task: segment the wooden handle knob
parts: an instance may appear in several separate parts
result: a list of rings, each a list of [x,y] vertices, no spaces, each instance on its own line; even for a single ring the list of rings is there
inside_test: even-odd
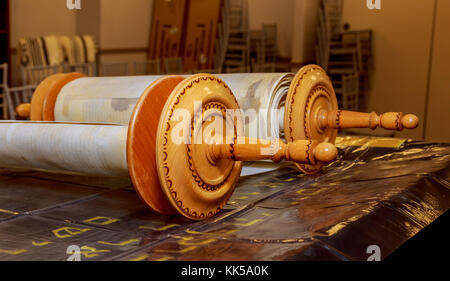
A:
[[[412,129],[416,128],[418,126],[419,120],[417,116],[412,114],[407,114],[405,115],[401,112],[389,112],[378,115],[374,112],[368,113],[357,112],[342,110],[335,110],[331,111],[321,111],[318,115],[318,124],[321,129],[332,128],[336,129],[355,128],[369,128],[374,129],[379,126],[382,128],[390,130],[403,130],[403,128]]]
[[[293,142],[285,143],[279,139],[268,142],[269,141],[264,142],[256,139],[242,138],[243,141],[232,144],[209,144],[208,155],[207,156],[211,163],[216,162],[221,159],[231,159],[237,161],[271,160],[276,163],[285,158],[286,160],[304,164],[313,164],[318,161],[327,163],[335,160],[338,153],[337,149],[332,143],[318,143],[317,141],[303,140],[298,140]]]
[[[330,143],[319,143],[315,148],[313,151],[314,156],[316,160],[326,163],[334,161],[337,157],[338,151],[335,145],[334,145]]]
[[[26,103],[24,104],[20,104],[20,105],[16,107],[16,112],[18,116],[24,119],[25,119],[29,118],[31,109],[31,105],[30,103]]]
[[[404,128],[410,129],[414,129],[418,126],[419,122],[419,118],[416,115],[412,114],[407,114],[403,116],[401,120],[401,124],[402,124]]]

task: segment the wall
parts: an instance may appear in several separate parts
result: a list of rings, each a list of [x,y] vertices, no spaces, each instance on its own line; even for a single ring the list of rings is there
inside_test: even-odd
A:
[[[10,0],[10,29],[11,35],[10,48],[16,48],[18,44],[18,40],[21,38],[51,34],[65,34],[72,35],[76,33],[76,12],[68,10],[66,6],[66,1],[56,0]],[[20,81],[20,75],[17,64],[17,55],[12,55],[11,59],[12,85],[19,85]]]
[[[138,0],[126,1],[126,5],[123,0],[101,0],[101,21],[100,32],[101,36],[100,41],[101,48],[132,48],[141,47],[146,48],[149,43],[150,25],[152,13],[153,1],[151,0]]]
[[[295,0],[294,3],[293,13],[292,44],[291,58],[293,63],[301,65],[307,63],[315,62],[316,27],[318,23],[318,17],[319,1],[315,0]]]
[[[100,15],[100,39],[99,41],[101,50],[116,49],[144,49],[148,47],[149,42],[150,30],[153,2],[152,0],[138,0],[126,1],[126,6],[123,0],[101,0]],[[135,52],[115,54],[103,54],[99,57],[101,62],[130,62],[146,60],[147,56],[146,50],[145,51]],[[133,71],[131,63],[129,68],[130,74]]]
[[[82,0],[82,10],[67,10],[65,0],[11,0],[11,47],[16,49],[18,38],[51,34],[93,34],[98,41],[100,49],[107,51],[100,55],[101,62],[116,62],[146,60],[146,52],[135,50],[148,48],[153,0]],[[294,39],[300,36],[294,33],[293,22],[295,17],[294,4],[298,1],[314,2],[317,0],[248,0],[249,24],[249,29],[260,29],[263,23],[268,24],[277,23],[279,54],[284,57],[290,57],[292,53],[292,44]],[[13,76],[18,77],[15,64],[17,59],[15,55],[12,59],[13,63]],[[118,49],[136,49],[129,53],[114,53]],[[19,82],[16,78],[15,85]],[[303,25],[299,22],[298,27]]]
[[[150,27],[152,12],[153,0],[138,0],[126,1],[127,5],[123,4],[123,0],[101,0],[101,7],[100,44],[102,49],[131,48],[147,48],[149,41]],[[248,0],[249,24],[249,29],[260,29],[263,23],[268,24],[277,23],[278,43],[280,55],[286,57],[290,57],[292,48],[293,16],[294,0]],[[105,60],[112,61],[116,60],[121,61],[125,60],[129,55],[108,55],[102,56]],[[141,57],[142,54],[130,54],[130,58],[134,58]],[[315,0],[305,0],[308,1],[317,1]]]
[[[150,24],[153,4],[153,0],[133,0],[125,2],[121,0],[82,0],[81,10],[71,10],[67,9],[65,0],[12,0],[10,5],[11,23],[11,48],[16,48],[20,38],[53,34],[64,34],[68,35],[81,34],[92,34],[96,38],[99,48],[103,50],[129,48],[147,48],[149,42]],[[100,56],[101,62],[127,62],[147,59],[145,51],[140,53],[118,54],[105,54]],[[20,75],[17,65],[17,55],[12,55],[12,67],[13,85],[20,85]]]
[[[385,111],[398,111],[409,112],[417,114],[422,122],[417,130],[406,131],[396,134],[399,136],[419,139],[423,138],[423,122],[425,114],[425,110],[430,52],[430,45],[433,17],[433,6],[431,0],[410,0],[382,1],[380,10],[369,10],[366,6],[366,1],[352,0],[346,0],[344,3],[343,20],[350,23],[352,29],[362,29],[371,28],[374,32],[375,69],[372,79],[372,88],[369,93],[367,107],[369,109],[381,113]]]
[[[75,11],[76,19],[76,25],[77,31],[76,29],[77,34],[88,34],[93,35],[97,42],[100,37],[100,22],[101,24],[100,16],[100,12],[101,4],[100,0],[90,0],[88,1],[82,1],[82,9]]]
[[[450,141],[450,17],[448,17],[448,11],[450,11],[450,1],[446,0],[438,0],[436,8],[435,30],[434,34],[432,60],[430,78],[430,84],[427,111],[425,134],[425,139],[440,141]]]
[[[422,121],[418,129],[396,134],[403,137],[421,138],[450,141],[450,97],[448,83],[450,79],[450,19],[445,12],[450,10],[450,0],[408,0],[382,1],[381,10],[368,10],[364,0],[344,0],[343,21],[351,23],[351,29],[361,29],[370,28],[374,30],[375,69],[372,79],[372,88],[368,95],[366,108],[380,113],[386,111],[400,111],[416,113]],[[125,2],[121,0],[82,0],[82,11],[68,10],[63,0],[11,0],[10,4],[11,24],[11,47],[16,49],[19,38],[49,34],[92,34],[97,38],[100,48],[107,51],[100,56],[102,62],[116,62],[146,60],[146,51],[114,54],[114,49],[144,49],[148,47],[153,0],[133,0]],[[317,21],[318,0],[248,0],[249,22],[249,29],[260,29],[262,24],[277,23],[280,55],[284,57],[292,57],[293,63],[306,63],[314,60],[315,32]],[[19,85],[19,76],[16,55],[12,55],[12,65],[13,85]],[[436,1],[435,32],[432,38],[433,2]]]
[[[10,5],[11,35],[11,47],[16,47],[19,39],[24,37],[37,36],[45,34],[67,34],[71,35],[76,33],[76,12],[68,10],[66,6],[66,1],[56,0],[40,0],[36,1],[24,0],[11,0]]]
[[[294,7],[294,0],[279,0],[275,1],[271,0],[248,0],[249,22],[249,29],[261,29],[263,23],[266,24],[270,24],[277,23],[278,46],[279,50],[279,55],[283,57],[290,57],[292,50],[293,21],[294,15],[293,11]]]

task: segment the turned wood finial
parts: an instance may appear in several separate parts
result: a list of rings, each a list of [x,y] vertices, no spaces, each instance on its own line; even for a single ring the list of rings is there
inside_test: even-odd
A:
[[[391,130],[415,129],[419,123],[417,116],[410,114],[405,115],[400,112],[390,112],[379,115],[375,113],[364,113],[339,110],[337,98],[333,86],[332,82],[325,71],[319,65],[306,65],[299,70],[295,75],[289,88],[285,101],[285,107],[283,125],[284,138],[289,141],[301,139],[315,140],[319,142],[325,142],[334,143],[339,129],[354,128],[369,128],[373,129],[380,127]],[[303,164],[295,164],[298,168],[306,173],[314,173],[319,171],[321,166],[320,161],[317,165]]]
[[[338,129],[353,128],[369,128],[374,129],[378,127],[378,126],[385,129],[392,130],[414,129],[418,126],[419,120],[417,116],[413,114],[407,114],[405,115],[401,112],[388,112],[378,115],[374,112],[368,113],[357,112],[342,110],[333,110],[329,111],[323,110],[318,114],[317,122],[321,130],[328,128]]]
[[[413,129],[417,127],[419,123],[419,119],[416,115],[412,114],[405,114],[401,120],[401,122],[404,128],[411,129]]]
[[[336,159],[338,152],[336,147],[330,143],[319,143],[315,141],[305,140],[297,140],[293,142],[285,143],[278,139],[270,142],[246,138],[244,138],[246,143],[223,144],[210,144],[208,150],[206,151],[207,157],[213,164],[221,159],[229,159],[237,161],[271,160],[276,163],[284,159],[298,163],[306,164],[319,162],[328,163],[333,161]]]
[[[30,103],[26,103],[24,104],[20,104],[20,105],[16,107],[16,112],[18,116],[24,119],[25,119],[29,118],[30,114],[31,105]]]
[[[336,146],[330,143],[319,143],[316,147],[313,152],[315,157],[317,160],[322,162],[327,163],[334,161],[337,157],[338,153]]]

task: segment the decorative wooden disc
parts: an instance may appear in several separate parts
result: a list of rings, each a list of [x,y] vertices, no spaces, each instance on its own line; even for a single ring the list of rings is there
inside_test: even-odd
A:
[[[35,121],[54,121],[54,109],[57,97],[64,86],[68,83],[74,80],[82,77],[86,77],[86,75],[79,73],[58,73],[50,76],[43,80],[36,89],[32,96],[30,112],[30,120]]]
[[[197,74],[181,82],[174,90],[168,100],[162,112],[158,129],[156,150],[158,173],[163,189],[173,207],[181,214],[193,220],[201,220],[212,216],[222,209],[234,190],[242,168],[242,163],[231,159],[211,160],[206,152],[209,147],[207,143],[215,143],[225,135],[225,130],[232,130],[230,143],[234,143],[236,136],[243,136],[243,127],[240,114],[233,122],[228,109],[238,109],[239,105],[231,91],[223,81],[211,74]],[[223,132],[209,130],[213,127],[217,128],[219,123],[223,125]]]
[[[337,134],[337,130],[329,128],[322,130],[317,122],[319,113],[322,109],[328,111],[338,109],[338,105],[335,93],[331,81],[324,70],[320,67],[316,65],[308,65],[301,68],[295,76],[292,82],[286,99],[286,103],[284,121],[284,131],[286,140],[290,142],[297,140],[316,140],[320,142],[327,142],[334,143]],[[306,164],[295,164],[299,169],[306,173],[313,173],[318,172],[323,164],[320,162],[314,165]]]
[[[147,88],[138,101],[131,116],[128,129],[127,148],[127,160],[129,173],[136,192],[145,203],[149,207],[155,211],[164,214],[176,214],[175,210],[171,205],[161,187],[158,177],[156,157],[156,138],[160,116],[168,97],[172,91],[184,78],[180,76],[166,76],[155,81]]]

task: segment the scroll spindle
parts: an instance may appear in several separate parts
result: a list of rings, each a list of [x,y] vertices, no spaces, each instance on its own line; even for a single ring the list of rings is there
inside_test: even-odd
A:
[[[30,115],[31,105],[30,103],[26,103],[24,104],[20,104],[20,105],[16,107],[16,113],[20,118],[25,119],[29,118]]]
[[[389,112],[379,115],[374,112],[370,113],[366,113],[341,110],[336,110],[328,111],[322,110],[318,116],[318,123],[321,129],[331,128],[335,129],[358,128],[369,128],[374,129],[378,127],[378,126],[385,129],[392,130],[414,129],[418,126],[419,120],[417,116],[412,114],[407,114],[405,115],[401,112]]]
[[[271,160],[276,163],[284,159],[298,163],[304,163],[313,164],[319,161],[325,163],[331,162],[335,160],[338,152],[335,146],[330,143],[318,143],[317,141],[303,140],[298,140],[293,142],[285,143],[278,139],[270,142],[263,143],[259,140],[252,140],[248,138],[245,138],[245,143],[225,144],[213,144],[209,145],[208,158],[213,163],[221,159],[229,159],[237,161]]]

